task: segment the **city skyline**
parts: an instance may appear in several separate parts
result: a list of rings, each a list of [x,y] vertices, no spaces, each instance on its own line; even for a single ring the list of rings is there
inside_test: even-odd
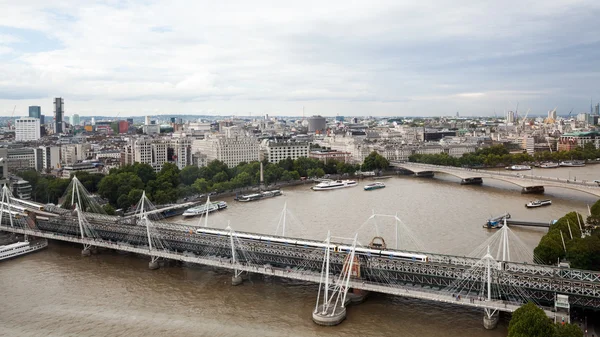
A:
[[[404,3],[385,1],[375,6],[370,3],[316,2],[283,4],[278,2],[231,2],[227,4],[131,2],[127,4],[97,3],[82,6],[79,2],[67,1],[56,4],[35,1],[24,3],[7,3],[0,6],[7,15],[0,28],[0,116],[10,116],[15,105],[15,116],[27,116],[29,106],[41,106],[42,115],[53,116],[53,97],[64,97],[64,115],[142,116],[147,115],[177,114],[261,116],[265,114],[276,116],[302,115],[347,116],[454,116],[458,110],[461,116],[500,116],[519,105],[519,111],[542,115],[556,107],[559,114],[589,112],[590,97],[595,105],[600,99],[600,37],[600,4],[593,1],[568,1],[480,3],[454,2],[450,5],[432,2]]]

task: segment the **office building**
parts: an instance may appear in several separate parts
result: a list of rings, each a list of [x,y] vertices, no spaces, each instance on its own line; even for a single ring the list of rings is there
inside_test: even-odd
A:
[[[41,153],[41,169],[56,169],[60,167],[61,157],[60,159],[61,152],[61,148],[57,146],[41,146],[38,148]]]
[[[283,160],[289,157],[293,160],[295,160],[301,157],[309,157],[309,150],[310,146],[308,142],[295,142],[291,141],[285,142],[267,141],[266,148],[267,158],[270,163],[278,163]]]
[[[15,141],[31,141],[40,139],[41,135],[40,126],[40,120],[37,118],[25,117],[15,120]]]
[[[29,106],[29,117],[36,118],[37,118],[41,120],[42,116],[41,111],[41,107],[39,106]]]
[[[194,144],[195,148],[201,153],[206,155],[208,162],[215,160],[221,161],[228,165],[228,167],[234,167],[243,162],[259,161],[259,142],[254,138],[237,136],[232,138],[221,137],[215,138],[208,138],[203,140],[195,141]]]
[[[71,125],[75,126],[80,124],[80,116],[77,114],[73,114],[70,118]]]
[[[311,133],[317,133],[321,134],[325,132],[326,128],[326,120],[324,117],[320,116],[313,116],[308,118],[308,132]]]
[[[64,102],[62,98],[55,98],[54,103],[54,119],[55,125],[54,130],[56,134],[62,133],[63,131],[63,126],[64,106]]]

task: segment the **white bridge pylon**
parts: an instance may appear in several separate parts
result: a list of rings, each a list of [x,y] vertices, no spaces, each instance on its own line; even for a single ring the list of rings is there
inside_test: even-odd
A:
[[[344,319],[346,314],[346,300],[349,288],[349,284],[353,269],[357,242],[358,234],[355,235],[350,252],[342,267],[342,271],[334,283],[330,283],[330,251],[329,247],[331,240],[331,235],[328,230],[325,249],[325,256],[323,262],[317,299],[313,316],[313,320],[323,325],[336,325]],[[321,289],[323,289],[323,296],[321,296]],[[322,303],[320,303],[322,297]]]
[[[533,254],[533,249],[525,244],[518,236],[506,223],[506,218],[504,218],[504,224],[499,230],[468,254],[467,256],[480,258],[489,253],[493,256],[495,256],[495,260],[508,262],[535,263],[543,264],[544,263]]]
[[[399,218],[397,214],[393,215],[385,214],[377,214],[374,210],[372,214],[356,231],[360,242],[365,242],[369,243],[374,237],[382,238],[384,239],[394,237],[394,244],[393,248],[397,250],[405,250],[422,252],[427,251],[422,243],[408,226]]]
[[[13,218],[13,214],[11,208],[11,204],[10,202],[12,197],[12,193],[11,192],[8,188],[6,184],[4,184],[2,188],[2,193],[0,203],[0,226],[2,225],[2,221],[5,210],[5,205],[7,205],[6,210],[9,216],[9,219],[11,227],[14,227]]]

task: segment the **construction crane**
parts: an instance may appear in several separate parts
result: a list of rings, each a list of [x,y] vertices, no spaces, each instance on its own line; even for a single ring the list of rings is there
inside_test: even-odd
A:
[[[525,115],[525,116],[522,121],[522,126],[523,130],[525,128],[525,124],[528,114],[530,111],[530,109],[528,109]]]
[[[12,112],[11,117],[8,121],[7,123],[8,127],[9,131],[11,127],[11,122],[14,118],[15,108],[16,110],[16,105],[15,105]],[[12,124],[14,124],[13,122]]]
[[[569,113],[567,117],[567,120],[569,118],[572,113],[573,109],[574,108],[572,108]]]

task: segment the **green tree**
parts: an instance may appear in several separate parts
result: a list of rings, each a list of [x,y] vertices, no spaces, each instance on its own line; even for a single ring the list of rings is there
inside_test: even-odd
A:
[[[218,183],[225,182],[229,180],[229,178],[226,172],[220,171],[222,172],[217,173],[213,178],[213,182]]]
[[[558,323],[555,327],[555,332],[554,337],[583,337],[583,332],[577,325],[573,324],[562,324]]]
[[[190,165],[191,166],[187,166],[181,170],[180,175],[180,182],[186,185],[192,185],[200,176],[201,171],[199,167]]]
[[[364,171],[370,171],[378,169],[379,170],[384,170],[388,168],[389,166],[389,161],[384,157],[379,154],[375,151],[373,151],[366,157],[361,168]]]
[[[199,178],[194,182],[193,186],[198,192],[203,193],[209,192],[211,186],[209,182],[204,178]]]
[[[548,337],[554,335],[554,328],[552,323],[543,310],[538,307],[533,303],[529,302],[518,309],[514,312],[508,327],[508,337]]]
[[[104,211],[109,215],[115,215],[115,210],[113,206],[109,204],[107,204],[103,206]]]

